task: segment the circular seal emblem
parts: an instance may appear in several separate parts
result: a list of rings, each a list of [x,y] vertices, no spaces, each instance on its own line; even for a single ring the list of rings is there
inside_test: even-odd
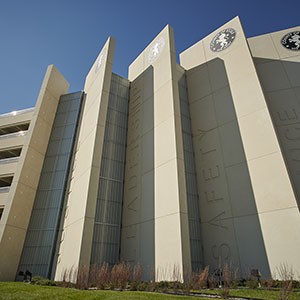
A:
[[[281,42],[282,46],[283,46],[288,49],[291,50],[295,51],[299,51],[300,49],[300,31],[295,31],[287,34],[282,37]]]
[[[153,44],[149,50],[148,55],[148,62],[151,63],[155,61],[159,56],[163,49],[165,45],[165,39],[162,37],[161,37],[156,40],[155,40]]]
[[[106,49],[104,49],[99,57],[98,61],[96,65],[95,72],[96,73],[98,72],[101,66],[104,59],[104,57],[106,53]]]
[[[228,28],[219,32],[212,40],[210,44],[210,47],[211,51],[215,52],[219,52],[224,50],[228,48],[233,42],[236,36],[236,31],[232,28]]]

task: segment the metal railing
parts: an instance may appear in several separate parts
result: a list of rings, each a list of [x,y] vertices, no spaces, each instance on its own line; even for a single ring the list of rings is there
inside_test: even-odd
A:
[[[8,113],[0,114],[0,118],[4,118],[6,117],[19,115],[25,113],[31,112],[34,111],[35,107],[31,107],[33,108],[22,109],[24,110],[13,111]]]
[[[2,159],[0,159],[0,164],[6,164],[16,162],[19,160],[19,156],[15,157],[8,158]]]
[[[10,186],[6,186],[8,187],[0,187],[0,193],[5,193],[9,192],[10,188]]]
[[[29,130],[23,130],[25,131],[21,131],[13,133],[12,133],[1,135],[0,134],[0,139],[4,139],[13,137],[22,136],[26,135],[28,131]]]

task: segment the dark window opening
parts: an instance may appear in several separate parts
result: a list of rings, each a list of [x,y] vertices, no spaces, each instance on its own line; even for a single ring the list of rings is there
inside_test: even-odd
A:
[[[3,187],[10,187],[13,179],[13,176],[7,176],[5,177],[0,177],[0,188]]]
[[[0,136],[23,131],[27,131],[29,127],[29,123],[24,123],[22,124],[16,124],[5,127],[0,127]]]
[[[15,157],[19,157],[21,153],[22,148],[14,148],[12,149],[8,149],[0,151],[0,159],[5,159]]]

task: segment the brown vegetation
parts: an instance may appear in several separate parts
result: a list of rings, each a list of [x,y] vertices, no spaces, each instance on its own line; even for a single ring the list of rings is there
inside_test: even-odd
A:
[[[293,285],[300,288],[300,282],[293,280],[293,273],[291,268],[283,264],[277,269],[277,273],[282,280],[274,280],[271,278],[267,280],[260,280],[260,275],[258,277],[254,274],[261,274],[258,270],[249,270],[249,276],[242,280],[238,278],[238,270],[233,268],[231,264],[219,265],[218,269],[211,271],[209,265],[195,273],[184,272],[183,277],[177,266],[164,270],[160,269],[156,270],[156,276],[162,277],[167,274],[171,275],[172,281],[165,281],[155,282],[154,278],[148,282],[143,281],[143,270],[140,264],[132,266],[126,262],[120,262],[110,267],[106,262],[100,266],[96,264],[89,268],[81,265],[78,269],[72,268],[64,271],[62,275],[62,281],[59,285],[65,287],[74,287],[80,289],[85,289],[89,288],[125,290],[125,289],[145,291],[157,291],[164,292],[172,290],[176,293],[185,294],[190,294],[191,290],[214,289],[218,288],[220,296],[225,299],[229,297],[229,289],[241,286],[246,286],[250,288],[257,288],[261,284],[263,288],[270,290],[275,287],[280,287],[281,291],[279,300],[287,300],[292,290]]]

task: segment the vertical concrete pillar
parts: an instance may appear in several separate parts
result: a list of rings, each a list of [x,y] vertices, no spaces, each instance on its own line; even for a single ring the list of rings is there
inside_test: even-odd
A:
[[[153,272],[155,264],[154,259],[154,145],[154,126],[153,113],[154,109],[153,94],[153,69],[151,66],[131,82],[128,121],[128,128],[125,175],[122,221],[121,248],[121,259],[128,261],[132,264],[140,263],[143,267],[144,278],[149,279]]]
[[[50,65],[47,69],[37,101],[31,122],[28,131],[16,172],[15,172],[8,198],[5,212],[1,219],[0,226],[0,280],[7,281],[14,280],[21,255],[34,201],[48,143],[60,96],[68,92],[69,84],[54,66]]]
[[[111,36],[107,41],[88,74],[86,80],[84,90],[86,96],[76,150],[70,185],[68,193],[66,210],[62,233],[56,272],[55,279],[60,280],[65,270],[75,270],[81,266],[89,268],[91,252],[94,223],[99,178],[105,127],[111,78],[115,41]]]
[[[173,31],[169,24],[161,32],[146,48],[129,67],[129,79],[134,80],[148,68],[152,67],[153,77],[153,131],[154,137],[149,146],[154,150],[153,170],[154,182],[149,188],[153,190],[154,198],[154,248],[153,246],[155,265],[155,280],[181,280],[184,272],[191,269],[187,207],[182,138],[178,84],[176,74],[176,62]],[[133,257],[138,262],[139,258],[135,253],[141,250],[140,241],[131,244]],[[142,202],[144,196],[139,192],[136,201]],[[142,93],[151,88],[145,81]],[[138,158],[141,163],[147,158],[142,156]],[[123,217],[126,221],[126,211]],[[173,276],[175,270],[177,278]],[[125,194],[124,203],[127,201]]]

